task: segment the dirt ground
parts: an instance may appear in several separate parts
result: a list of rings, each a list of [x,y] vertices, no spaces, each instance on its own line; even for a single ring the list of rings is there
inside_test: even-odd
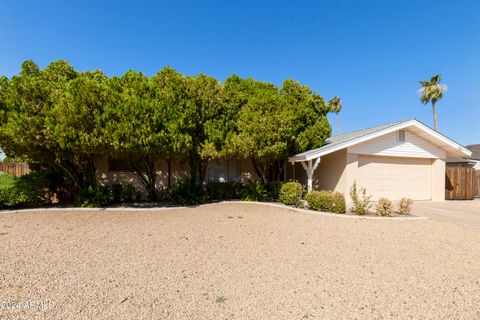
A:
[[[0,214],[0,319],[356,319],[480,319],[480,230],[463,226],[428,220],[403,221],[346,219],[304,214],[290,210],[253,204],[218,204],[180,210],[158,211],[97,211],[14,213]]]

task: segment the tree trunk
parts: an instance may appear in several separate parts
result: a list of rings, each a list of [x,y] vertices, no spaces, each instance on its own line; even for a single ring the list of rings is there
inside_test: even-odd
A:
[[[198,162],[198,183],[201,184],[205,181],[206,174],[208,163],[208,161],[203,159],[200,159]]]
[[[147,192],[147,196],[149,201],[156,201],[158,198],[156,190],[156,181],[157,175],[155,169],[155,164],[154,160],[148,157],[143,157],[143,162],[144,166],[139,166],[135,161],[131,160],[130,161],[133,172],[139,179],[142,184]]]
[[[432,101],[433,116],[434,120],[434,127],[435,131],[438,131],[437,122],[437,118],[436,105],[436,101]]]
[[[257,175],[262,181],[263,183],[267,183],[268,181],[266,171],[253,157],[251,160],[254,168]]]
[[[168,182],[167,187],[168,185],[168,190],[172,189],[171,188],[171,159],[169,159],[167,160],[168,172]]]

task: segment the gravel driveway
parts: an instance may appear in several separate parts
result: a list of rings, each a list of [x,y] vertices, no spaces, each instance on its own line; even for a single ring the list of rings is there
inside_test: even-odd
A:
[[[129,212],[48,212],[0,214],[0,319],[304,319],[480,319],[480,230],[434,221],[398,221],[345,219],[302,214],[291,210],[251,204],[220,204],[182,210]]]

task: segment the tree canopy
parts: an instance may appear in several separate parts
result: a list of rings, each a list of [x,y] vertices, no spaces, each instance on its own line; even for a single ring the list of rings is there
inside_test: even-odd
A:
[[[265,182],[280,179],[287,157],[322,145],[332,132],[326,113],[340,111],[339,103],[326,103],[319,94],[293,80],[285,80],[281,87],[269,83],[232,75],[223,82],[203,74],[196,76],[186,76],[169,67],[164,68],[152,77],[131,70],[120,76],[109,77],[99,71],[78,72],[64,60],[53,62],[42,70],[33,61],[25,61],[19,74],[9,78],[0,76],[0,146],[7,156],[59,169],[66,178],[79,188],[95,184],[95,158],[101,156],[123,158],[131,163],[131,167],[151,197],[155,198],[155,185],[156,179],[155,160],[185,159],[189,161],[192,184],[203,182],[208,162],[213,159],[222,158],[251,159],[258,176]]]

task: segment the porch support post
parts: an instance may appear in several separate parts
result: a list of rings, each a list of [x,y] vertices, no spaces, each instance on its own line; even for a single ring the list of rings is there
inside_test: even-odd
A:
[[[313,187],[313,175],[315,170],[318,166],[320,162],[320,158],[317,158],[313,164],[312,161],[313,160],[303,161],[301,163],[306,172],[307,176],[307,190],[308,192],[312,191]]]

